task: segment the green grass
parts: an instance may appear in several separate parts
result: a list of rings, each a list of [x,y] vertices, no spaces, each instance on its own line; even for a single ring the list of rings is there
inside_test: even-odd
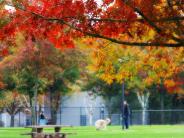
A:
[[[64,128],[63,131],[68,132],[75,132],[78,134],[69,136],[69,138],[184,138],[184,125],[164,125],[162,126],[133,126],[128,130],[122,131],[120,126],[110,126],[106,128],[108,129],[101,131],[96,131],[94,127],[78,127],[68,128]],[[30,130],[31,129],[19,128],[0,128],[0,138],[31,138],[28,136],[21,136],[20,134],[25,132],[29,132]],[[52,131],[54,130],[48,129],[45,131]]]

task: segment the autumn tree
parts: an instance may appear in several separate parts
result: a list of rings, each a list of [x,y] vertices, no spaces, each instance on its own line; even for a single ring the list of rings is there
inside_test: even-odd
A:
[[[27,101],[28,101],[26,96],[21,94],[19,94],[16,92],[8,92],[4,93],[4,98],[0,100],[0,105],[3,106],[4,106],[4,111],[5,111],[11,116],[10,125],[12,127],[14,127],[14,119],[15,115],[19,112],[24,112],[24,113],[28,112],[29,104]]]
[[[34,103],[35,99],[35,93],[39,94],[49,92],[50,100],[51,114],[52,120],[53,118],[53,123],[56,123],[57,117],[56,119],[57,112],[61,104],[61,100],[62,96],[66,94],[73,89],[73,85],[79,77],[80,73],[79,66],[81,66],[82,60],[82,54],[79,49],[66,49],[60,50],[53,47],[52,44],[46,41],[38,41],[36,42],[30,39],[26,40],[22,33],[18,33],[16,41],[16,47],[11,49],[11,55],[4,57],[0,64],[1,70],[11,70],[16,78],[15,86],[18,91],[23,93],[29,96],[31,106],[33,107],[37,106]]]
[[[121,83],[126,82],[127,89],[133,89],[136,93],[141,106],[143,110],[143,124],[145,124],[146,111],[148,108],[149,98],[152,86],[153,85],[161,86],[168,85],[172,85],[173,79],[175,75],[183,70],[183,56],[181,56],[183,53],[183,48],[174,49],[170,48],[157,48],[151,47],[153,48],[123,47],[118,47],[108,43],[104,41],[97,42],[90,43],[92,51],[91,58],[91,62],[88,68],[93,71],[94,71],[97,77],[105,81],[110,84],[117,82]],[[158,88],[154,90],[156,93],[159,89]],[[162,92],[158,92],[162,94]],[[146,39],[148,38],[143,38]]]
[[[46,39],[54,44],[58,48],[74,47],[73,39],[89,36],[96,38],[105,39],[120,44],[131,46],[156,46],[179,47],[184,46],[183,30],[184,32],[183,21],[183,1],[181,0],[131,0],[106,0],[102,1],[90,0],[85,1],[71,0],[51,0],[47,1],[43,0],[38,1],[34,0],[30,1],[26,0],[11,1],[1,0],[1,9],[0,16],[4,21],[1,25],[1,29],[0,34],[1,40],[7,43],[14,41],[14,37],[17,32],[23,32],[27,38],[31,37],[34,39]],[[150,38],[144,41],[140,41],[141,36],[150,36]],[[2,8],[4,6],[10,6],[9,10]],[[148,34],[152,30],[153,35]]]
[[[14,119],[15,115],[19,112],[23,112],[26,113],[27,111],[30,112],[29,108],[30,108],[29,100],[27,96],[24,95],[17,92],[16,85],[16,75],[14,71],[8,69],[6,70],[1,70],[1,76],[2,74],[1,81],[2,83],[3,81],[3,86],[1,91],[0,104],[1,110],[5,111],[6,112],[10,115],[11,119],[10,120],[10,126],[13,127],[14,125]]]

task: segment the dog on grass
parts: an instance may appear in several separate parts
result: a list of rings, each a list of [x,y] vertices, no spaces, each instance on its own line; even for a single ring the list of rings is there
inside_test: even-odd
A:
[[[97,130],[105,130],[107,126],[111,121],[109,118],[105,118],[107,119],[102,120],[104,119],[100,119],[95,122],[96,131]]]

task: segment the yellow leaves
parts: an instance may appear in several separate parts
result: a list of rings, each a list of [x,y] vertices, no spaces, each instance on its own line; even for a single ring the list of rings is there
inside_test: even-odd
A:
[[[92,72],[93,73],[99,69],[95,66],[93,65],[89,65],[85,68],[89,71],[87,72]]]
[[[129,34],[127,35],[121,35],[121,39],[134,42],[148,42],[154,39],[156,34],[155,30],[151,28],[151,27],[144,24],[143,26],[143,24],[139,22],[136,22],[131,24],[131,28],[129,30]]]
[[[145,47],[147,48],[134,47],[122,46],[104,41],[102,40],[97,43],[95,41],[96,46],[90,47],[90,52],[91,62],[88,67],[89,70],[95,72],[99,78],[103,80],[109,84],[115,81],[121,84],[123,80],[129,81],[137,87],[141,88],[145,88],[153,84],[160,84],[164,81],[169,79],[173,77],[178,72],[184,70],[184,66],[182,61],[184,61],[184,48],[180,48],[176,49],[175,48],[155,47]],[[154,30],[153,30],[148,27],[144,27],[148,35],[141,38],[137,36],[137,39],[147,41],[151,40],[155,34]],[[122,34],[120,39],[125,38],[129,41],[132,39],[125,34]],[[166,81],[166,85],[172,85],[172,82]],[[139,85],[137,85],[135,78],[137,78],[137,82],[139,82]],[[133,31],[137,31],[137,28],[132,29]]]
[[[147,31],[147,35],[145,35],[142,37],[142,41],[150,41],[150,40],[154,39],[154,37],[156,34],[154,30],[150,29]]]
[[[113,82],[114,78],[114,76],[110,74],[102,74],[98,75],[99,78],[103,80],[109,84],[111,84]]]
[[[116,76],[116,81],[121,83],[122,81],[130,77],[131,76],[129,72],[127,71],[120,71]]]

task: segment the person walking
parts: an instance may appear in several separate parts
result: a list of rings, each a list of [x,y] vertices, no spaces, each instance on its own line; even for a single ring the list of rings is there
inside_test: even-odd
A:
[[[124,124],[126,129],[130,128],[129,127],[129,121],[130,113],[130,109],[128,104],[127,101],[124,101],[123,107],[124,109]]]

